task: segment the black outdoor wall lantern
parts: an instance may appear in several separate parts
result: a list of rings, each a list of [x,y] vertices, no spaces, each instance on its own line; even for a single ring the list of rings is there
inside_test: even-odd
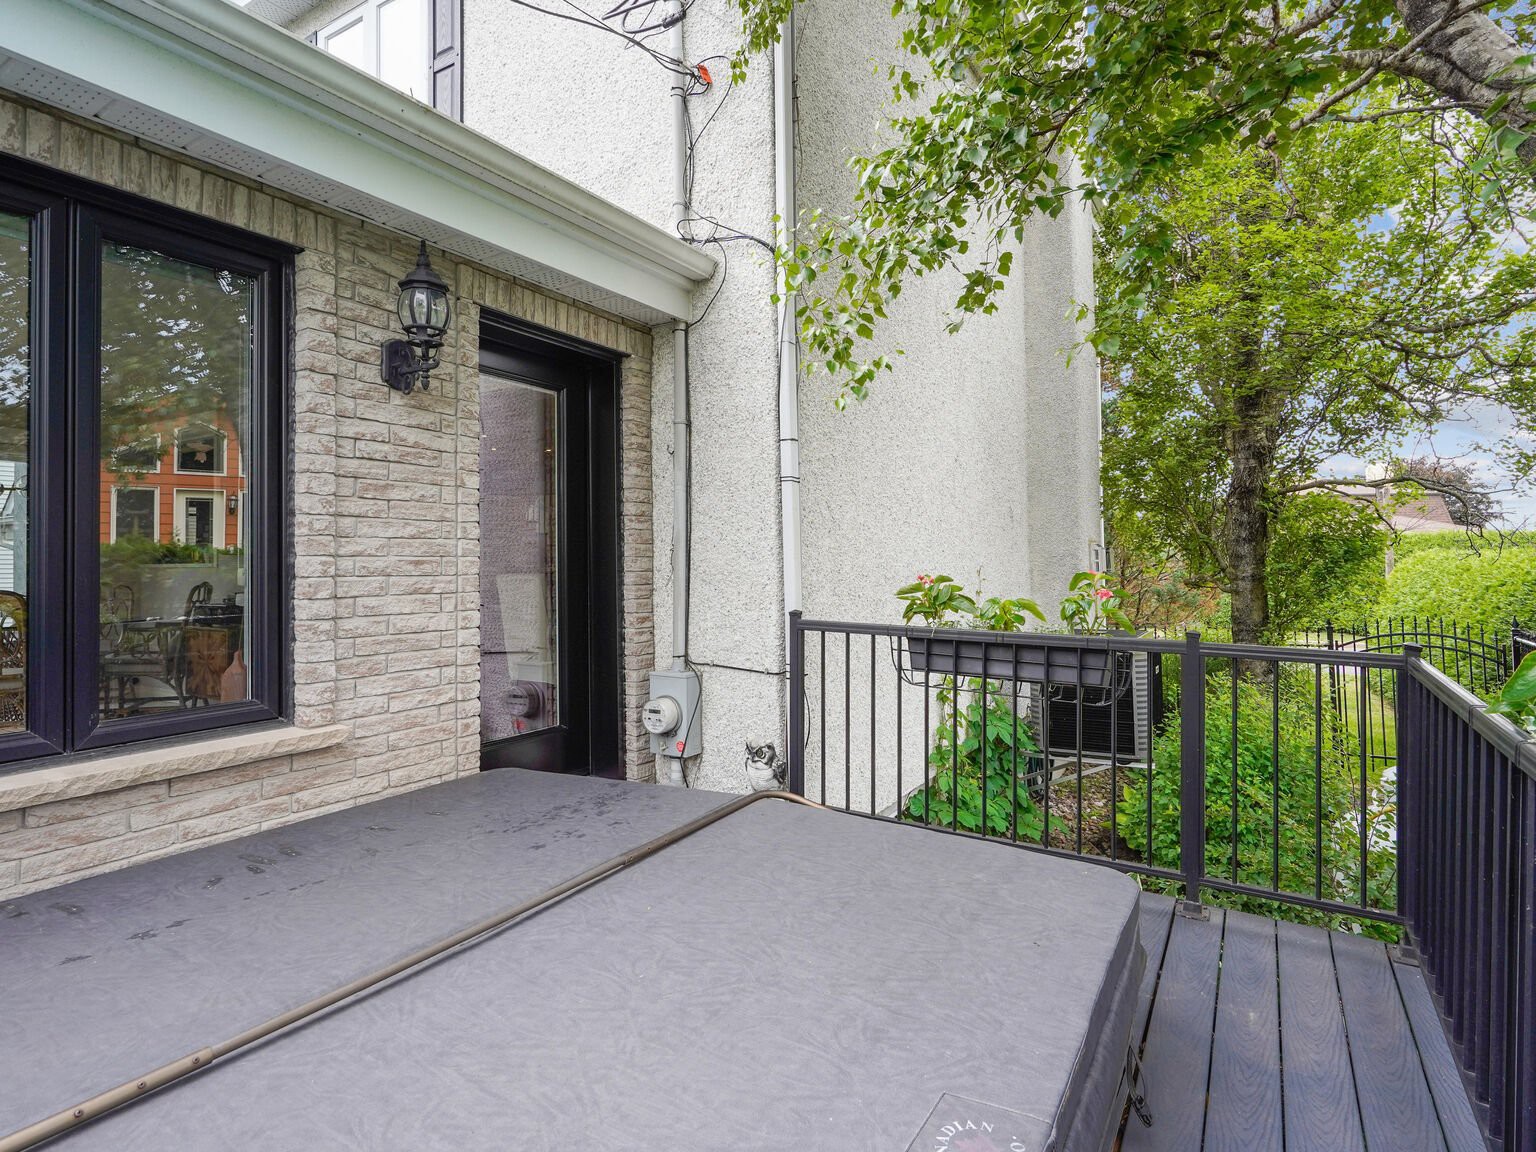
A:
[[[419,384],[423,391],[427,389],[430,371],[440,365],[437,354],[450,321],[449,293],[447,283],[432,269],[424,240],[421,244],[416,268],[398,282],[400,293],[396,311],[407,339],[386,341],[382,346],[381,373],[383,380],[392,388],[408,395]]]

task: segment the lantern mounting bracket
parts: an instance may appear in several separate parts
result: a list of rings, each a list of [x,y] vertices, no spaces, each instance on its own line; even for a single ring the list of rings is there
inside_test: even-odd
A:
[[[424,357],[411,342],[399,338],[383,342],[381,359],[381,377],[388,386],[405,394],[410,394],[418,385],[424,391],[428,391],[429,373],[440,365],[440,360],[437,356]]]

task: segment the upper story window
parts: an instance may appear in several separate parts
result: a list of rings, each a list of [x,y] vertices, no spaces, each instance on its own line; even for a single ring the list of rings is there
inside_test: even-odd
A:
[[[132,444],[127,444],[113,450],[111,457],[111,467],[119,473],[130,474],[158,472],[160,468],[162,451],[160,437],[152,436]]]
[[[179,429],[176,434],[176,448],[177,454],[176,471],[183,473],[200,473],[222,475],[225,471],[225,437],[223,433],[207,425],[194,425]]]
[[[429,22],[429,0],[365,0],[357,6],[319,31],[316,42],[324,50],[423,102],[432,103],[432,40]]]
[[[286,377],[283,342],[287,248],[17,160],[0,160],[0,505],[0,538],[0,764],[280,716],[284,662],[282,528]]]

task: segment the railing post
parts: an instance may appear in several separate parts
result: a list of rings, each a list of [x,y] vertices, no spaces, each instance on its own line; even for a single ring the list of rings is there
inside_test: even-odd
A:
[[[1206,670],[1199,632],[1187,632],[1180,672],[1180,860],[1184,889],[1184,909],[1195,915],[1200,907],[1200,886],[1204,871],[1205,811],[1205,748]]]
[[[804,707],[805,684],[804,679],[804,634],[801,628],[801,610],[792,610],[788,615],[787,647],[788,651],[788,704],[786,760],[788,765],[787,789],[798,795],[804,795],[804,758],[805,754]]]
[[[1402,649],[1402,661],[1398,669],[1394,704],[1395,724],[1397,816],[1396,839],[1400,880],[1397,891],[1397,911],[1407,919],[1405,945],[1416,951],[1415,933],[1420,879],[1419,862],[1422,831],[1419,824],[1419,789],[1421,782],[1421,731],[1425,711],[1418,704],[1416,687],[1410,684],[1422,655],[1422,645],[1405,642]]]

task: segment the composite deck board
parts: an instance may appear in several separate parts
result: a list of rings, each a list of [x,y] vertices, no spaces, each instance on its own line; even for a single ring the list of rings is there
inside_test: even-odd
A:
[[[1452,1152],[1484,1152],[1485,1144],[1421,969],[1412,965],[1394,964],[1393,969],[1414,1034],[1445,1138]]]
[[[1321,928],[1281,922],[1277,925],[1281,1036],[1283,1040],[1284,1119],[1287,1147],[1294,1150],[1322,1149],[1339,1152],[1364,1152],[1364,1137],[1328,932]]]
[[[1221,969],[1212,1046],[1204,1149],[1208,1152],[1284,1152],[1281,1083],[1276,1073],[1281,1061],[1274,921],[1230,910],[1225,915]]]
[[[1383,943],[1338,932],[1330,938],[1348,1032],[1352,1062],[1368,1152],[1445,1152],[1447,1147],[1417,1047]]]
[[[1223,910],[1211,907],[1208,921],[1174,915],[1149,1022],[1143,1062],[1149,1106],[1155,1122],[1149,1128],[1135,1121],[1126,1126],[1121,1152],[1197,1152],[1202,1145],[1211,1042],[1218,979]]]
[[[1483,1146],[1474,1114],[1420,971],[1390,962],[1385,946],[1364,937],[1228,912],[1212,907],[1210,923],[1178,916],[1168,898],[1143,895],[1142,932],[1148,962],[1139,1011],[1148,1013],[1142,1059],[1154,1125],[1149,1129],[1128,1115],[1120,1152],[1225,1152],[1229,1149],[1260,1152],[1478,1152]]]
[[[1142,977],[1132,1032],[1133,1040],[1139,1044],[1144,1036],[1173,916],[1174,902],[1170,897],[1144,892],[1140,902],[1140,938],[1146,953],[1146,966]]]

